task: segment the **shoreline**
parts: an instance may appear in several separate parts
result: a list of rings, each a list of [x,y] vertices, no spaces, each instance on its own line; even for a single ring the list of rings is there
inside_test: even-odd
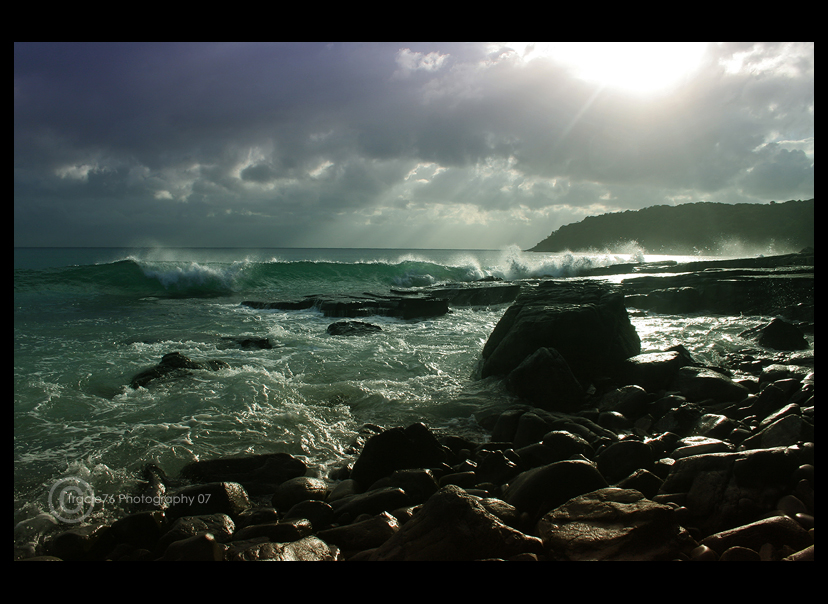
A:
[[[335,560],[495,559],[514,560],[637,559],[813,559],[813,350],[773,352],[758,348],[730,356],[720,368],[703,367],[677,349],[649,355],[627,354],[623,376],[616,369],[599,379],[564,353],[579,381],[592,380],[572,409],[556,407],[516,380],[522,373],[513,368],[505,378],[525,402],[480,422],[491,438],[480,444],[455,436],[437,436],[422,424],[384,428],[368,425],[354,444],[355,463],[315,480],[301,461],[286,454],[215,460],[184,469],[179,477],[169,479],[160,468],[146,468],[142,502],[167,502],[163,509],[144,509],[104,526],[69,524],[36,547],[16,548],[15,559],[222,560],[270,559]],[[584,526],[602,526],[608,508],[623,511],[624,523],[606,530],[626,544],[619,550],[610,538],[583,544],[577,536]],[[512,307],[532,310],[534,302],[524,296]],[[638,532],[622,535],[624,524],[647,527]],[[743,493],[735,505],[724,494]],[[523,373],[541,375],[540,365]],[[579,485],[573,491],[560,485]]]

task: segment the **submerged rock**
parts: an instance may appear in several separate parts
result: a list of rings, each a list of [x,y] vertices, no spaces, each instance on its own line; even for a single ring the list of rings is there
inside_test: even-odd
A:
[[[329,335],[340,336],[354,336],[369,335],[383,331],[379,326],[367,323],[356,321],[343,321],[329,325],[326,330]]]
[[[195,362],[179,352],[173,352],[164,355],[159,364],[152,368],[144,371],[138,374],[131,380],[130,385],[133,389],[144,387],[152,381],[157,379],[177,376],[190,375],[189,370],[209,370],[214,371],[231,367],[226,362],[218,360],[210,360],[203,362]]]

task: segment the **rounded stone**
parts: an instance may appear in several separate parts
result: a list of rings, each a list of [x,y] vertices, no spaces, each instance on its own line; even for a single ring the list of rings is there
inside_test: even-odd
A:
[[[776,508],[785,514],[791,517],[795,517],[799,513],[807,513],[806,507],[802,501],[793,495],[784,495],[777,503]]]
[[[814,517],[812,514],[804,513],[798,513],[793,517],[801,526],[807,530],[812,530],[814,527]]]
[[[311,477],[303,476],[290,479],[282,483],[277,489],[272,498],[272,505],[278,510],[288,510],[298,503],[308,500],[317,500],[324,501],[328,494],[328,487],[324,480]]]
[[[635,440],[623,440],[612,444],[599,454],[596,460],[598,469],[608,482],[613,483],[626,477],[639,469],[645,469],[650,471],[654,470],[654,458],[652,450],[648,444]]]
[[[751,549],[739,546],[734,546],[724,551],[719,560],[722,561],[761,561],[760,555],[755,551]]]
[[[692,561],[717,561],[718,557],[715,551],[711,548],[707,546],[701,545],[693,550],[690,555]]]

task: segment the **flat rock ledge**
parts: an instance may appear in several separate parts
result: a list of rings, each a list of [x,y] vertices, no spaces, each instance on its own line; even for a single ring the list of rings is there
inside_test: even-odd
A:
[[[243,301],[243,305],[254,309],[267,310],[304,310],[313,308],[319,310],[325,317],[354,318],[374,316],[387,316],[406,320],[431,318],[444,315],[449,312],[451,306],[488,306],[512,302],[522,289],[520,284],[492,282],[475,282],[426,288],[408,289],[392,289],[390,294],[382,294],[366,292],[348,295],[309,295],[299,300],[279,301]]]

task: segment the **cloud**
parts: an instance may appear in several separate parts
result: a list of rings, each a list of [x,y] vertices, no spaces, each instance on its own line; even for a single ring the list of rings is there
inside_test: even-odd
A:
[[[393,77],[402,78],[410,76],[412,72],[419,70],[430,72],[438,71],[448,59],[449,55],[436,52],[425,53],[412,51],[408,48],[402,48],[396,53],[396,62],[399,68],[394,72]]]
[[[682,201],[766,201],[813,196],[814,129],[813,44],[710,44],[699,68],[672,90],[646,97],[579,78],[570,66],[538,45],[467,44],[14,44],[14,146],[15,244],[124,245],[134,238],[164,240],[171,245],[326,245],[396,247],[402,242],[397,226],[405,225],[407,241],[440,247],[532,245],[562,224],[596,211],[614,211]]]

